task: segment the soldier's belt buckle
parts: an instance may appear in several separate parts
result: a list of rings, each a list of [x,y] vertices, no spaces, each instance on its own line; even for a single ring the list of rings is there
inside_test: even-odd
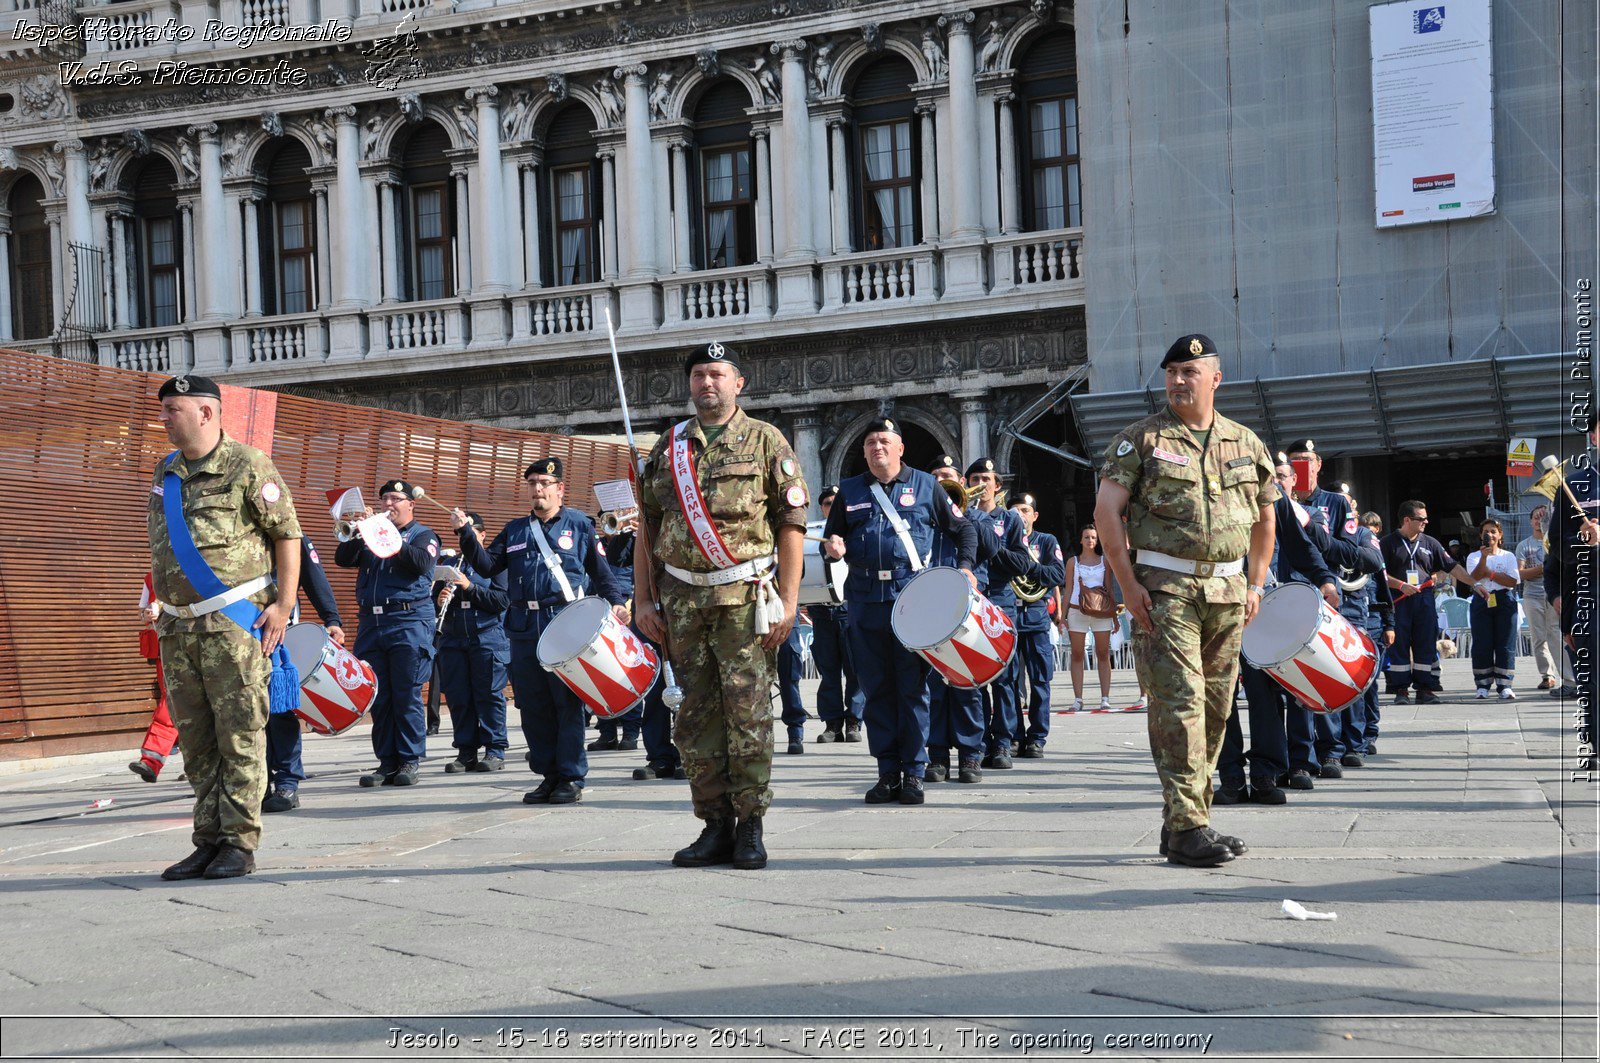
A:
[[[1195,562],[1195,567],[1194,576],[1201,578],[1210,578],[1213,574],[1216,567],[1214,562]]]
[[[893,579],[893,575],[892,571],[878,570],[876,575],[878,580],[883,581],[888,581]]]

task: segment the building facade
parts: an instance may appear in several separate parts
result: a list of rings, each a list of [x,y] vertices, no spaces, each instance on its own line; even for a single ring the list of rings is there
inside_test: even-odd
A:
[[[0,342],[133,369],[208,372],[237,383],[515,428],[614,434],[621,423],[606,326],[614,320],[629,403],[640,426],[659,429],[688,412],[683,352],[713,338],[736,346],[748,367],[747,406],[788,432],[814,485],[860,470],[862,425],[887,411],[906,424],[909,458],[991,455],[1065,521],[1086,488],[1047,450],[1018,445],[1024,434],[1059,447],[1068,437],[1065,404],[1049,388],[1086,377],[1084,217],[1078,154],[1077,53],[1072,8],[1045,0],[988,7],[814,0],[722,4],[344,0],[138,0],[57,10],[3,0],[18,28],[0,42]]]

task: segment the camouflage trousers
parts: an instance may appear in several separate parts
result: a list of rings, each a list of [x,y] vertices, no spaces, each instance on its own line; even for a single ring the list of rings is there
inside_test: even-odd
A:
[[[1208,602],[1201,597],[1152,590],[1151,617],[1155,631],[1146,635],[1135,622],[1133,639],[1136,673],[1148,700],[1147,726],[1152,755],[1162,787],[1165,825],[1173,832],[1209,825],[1213,775],[1221,749],[1226,723],[1232,709],[1243,631],[1243,604]]]
[[[763,650],[755,630],[755,604],[715,605],[694,594],[676,595],[668,593],[663,602],[674,670],[685,697],[673,725],[673,738],[687,773],[696,816],[702,819],[763,815],[771,804],[770,782],[773,751],[771,684],[776,673],[775,655]]]
[[[266,786],[265,727],[268,720],[270,661],[262,655],[260,641],[239,629],[214,633],[173,633],[160,636],[161,656],[171,716],[176,726],[186,774],[195,794],[193,842],[197,847],[221,843],[252,852],[260,846],[261,806]]]

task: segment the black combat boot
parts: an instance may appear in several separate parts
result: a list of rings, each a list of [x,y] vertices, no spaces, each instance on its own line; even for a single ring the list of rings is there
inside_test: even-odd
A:
[[[734,821],[730,818],[707,819],[700,835],[690,846],[678,851],[671,860],[674,865],[680,867],[703,867],[733,862],[735,856],[736,842]],[[756,845],[760,845],[759,824],[757,820]]]
[[[201,877],[207,867],[217,854],[218,845],[204,845],[196,848],[190,856],[164,870],[161,876],[163,880],[174,881],[191,879]]]
[[[205,879],[219,879],[239,877],[252,873],[255,869],[253,853],[225,844],[218,846],[218,852],[202,874]]]
[[[881,775],[876,785],[865,794],[865,802],[871,804],[885,804],[899,801],[901,793],[901,776],[899,771]]]
[[[1206,868],[1215,867],[1235,859],[1230,849],[1204,827],[1188,829],[1171,834],[1168,839],[1166,858],[1170,862],[1193,867]]]
[[[766,868],[768,858],[762,839],[763,826],[761,815],[750,815],[738,823],[735,833],[735,845],[732,856],[732,864],[735,869],[753,870]]]

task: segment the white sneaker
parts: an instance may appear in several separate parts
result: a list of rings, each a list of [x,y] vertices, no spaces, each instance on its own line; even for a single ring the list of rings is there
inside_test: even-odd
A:
[[[1099,706],[1101,710],[1108,710],[1112,708],[1111,700],[1107,697],[1103,697]]]
[[[1487,699],[1489,693],[1488,688],[1482,687],[1477,687],[1476,689],[1475,698],[1479,700]]]
[[[1133,707],[1134,710],[1145,710],[1148,706],[1148,700],[1147,695],[1141,694]]]
[[[1075,698],[1073,704],[1071,712],[1079,712],[1083,711],[1083,700],[1080,698]]]
[[[1512,689],[1508,687],[1502,687],[1499,692],[1499,696],[1501,700],[1515,700],[1516,696]]]

